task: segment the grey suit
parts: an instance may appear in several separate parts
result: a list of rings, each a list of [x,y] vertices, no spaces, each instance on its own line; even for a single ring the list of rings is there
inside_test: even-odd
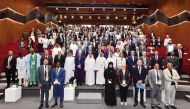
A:
[[[154,69],[150,70],[149,69],[148,76],[148,81],[151,88],[151,105],[155,106],[156,105],[160,105],[161,101],[161,93],[164,88],[164,76],[162,71],[160,70],[158,70],[159,76],[159,80],[162,82],[158,84],[157,79],[158,81],[157,76],[157,71]]]
[[[41,92],[41,103],[43,104],[44,97],[44,93],[46,97],[45,98],[45,103],[47,104],[48,103],[49,95],[49,90],[51,87],[51,77],[52,67],[50,65],[46,65],[46,67],[43,65],[42,65],[38,67],[37,76],[39,84],[41,84],[41,88],[40,86]]]

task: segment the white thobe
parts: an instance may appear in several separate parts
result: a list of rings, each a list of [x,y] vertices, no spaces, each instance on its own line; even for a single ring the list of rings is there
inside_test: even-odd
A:
[[[48,48],[48,46],[49,42],[47,38],[43,38],[43,48]]]
[[[126,68],[126,59],[124,58],[119,57],[117,61],[117,68],[122,68],[123,71],[125,66]]]
[[[98,57],[96,60],[96,68],[97,72],[96,77],[96,84],[100,84],[101,85],[105,83],[104,75],[104,71],[106,66],[106,59],[103,57]]]
[[[71,43],[70,48],[73,52],[73,56],[77,55],[76,54],[76,50],[77,52],[78,46],[76,44],[72,44]]]
[[[113,66],[115,70],[116,66],[116,58],[114,57],[108,57],[106,63],[106,68],[108,68],[108,66],[109,62],[113,62]]]
[[[27,65],[25,57],[22,58],[18,57],[17,60],[16,68],[18,71],[18,77],[19,79],[24,78],[26,78],[26,70],[27,66],[25,65]]]
[[[58,52],[58,51],[62,51],[61,47],[54,47],[52,50],[52,56],[53,60],[56,54],[57,56]]]
[[[85,80],[85,84],[90,85],[94,85],[95,83],[95,72],[94,74],[95,66],[94,68],[95,62],[95,60],[92,56],[92,58],[86,58],[85,63],[85,67],[86,75]]]
[[[66,70],[65,77],[65,83],[69,82],[69,79],[74,76],[75,65],[74,58],[75,57],[70,56],[68,57],[66,57],[65,62],[64,69]]]

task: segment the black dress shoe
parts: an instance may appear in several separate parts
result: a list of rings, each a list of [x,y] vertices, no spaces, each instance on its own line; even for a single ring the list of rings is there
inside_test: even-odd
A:
[[[143,104],[140,105],[144,108],[145,108],[147,107]]]
[[[166,107],[164,108],[169,109],[169,106],[167,105],[164,106]]]
[[[39,109],[42,109],[43,105],[44,104],[40,104]]]
[[[60,108],[63,108],[63,103],[60,103]]]
[[[157,105],[156,104],[156,108],[161,109],[163,108],[161,107]]]
[[[154,107],[152,104],[151,109],[155,109],[155,105]]]
[[[133,106],[135,107],[139,104],[136,103],[135,102]]]
[[[49,104],[48,103],[45,105],[47,109],[48,107],[49,109]]]
[[[50,107],[52,108],[58,105],[58,103],[56,102]]]
[[[178,109],[176,107],[171,105],[170,107],[174,109]]]

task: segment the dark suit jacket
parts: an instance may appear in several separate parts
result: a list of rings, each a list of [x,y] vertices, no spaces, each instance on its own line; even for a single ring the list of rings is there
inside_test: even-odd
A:
[[[38,67],[37,74],[38,83],[41,84],[43,84],[45,80],[44,79],[45,74],[44,69],[44,65],[42,65]],[[49,80],[48,81],[50,85],[51,83],[51,77],[52,67],[49,65],[47,65],[48,69],[48,73],[47,71]]]
[[[57,80],[58,78],[59,83],[60,81],[60,86],[63,86],[64,85],[65,77],[65,70],[62,68],[61,67],[57,76],[56,68],[55,67],[52,71],[52,77],[51,75],[52,83],[53,85],[56,78]]]
[[[168,56],[167,59],[167,63],[172,63],[175,70],[177,70],[179,66],[179,58],[175,56],[171,57],[172,56]]]
[[[158,56],[158,60],[155,59],[155,56],[152,56],[151,59],[151,63],[150,64],[152,68],[154,68],[154,64],[156,63],[160,64],[159,65],[161,69],[163,65],[162,57],[160,56]]]
[[[75,68],[77,71],[78,67],[76,66],[81,65],[81,69],[85,70],[84,69],[84,67],[85,57],[83,56],[81,56],[80,60],[78,56],[76,56],[75,59]]]
[[[131,55],[130,57],[129,55],[128,60],[128,68],[131,74],[133,72],[131,72],[133,68],[133,67],[131,66],[136,65],[138,59],[135,55],[134,58],[134,62]]]
[[[49,62],[48,65],[52,65],[52,57],[51,56],[47,56],[49,57],[47,58]],[[40,65],[43,65],[43,62],[45,58],[45,55],[43,55],[40,60]]]
[[[133,82],[136,87],[136,84],[138,80],[142,80],[144,84],[146,76],[146,71],[142,66],[141,69],[141,75],[139,72],[138,67],[135,67],[133,70]]]
[[[175,56],[179,57],[179,53],[177,48],[173,50],[175,54]],[[182,59],[183,57],[184,51],[185,50],[181,49],[182,53]]]
[[[11,69],[9,70],[16,71],[16,57],[12,56],[12,60],[10,61],[10,65]],[[5,72],[9,69],[7,69],[8,61],[8,57],[10,56],[7,56],[4,60],[4,70]]]
[[[129,87],[132,82],[132,78],[129,72],[127,71],[126,70],[125,75],[123,75],[123,71],[121,70],[120,70],[117,75],[118,79],[118,83],[121,84],[122,84],[122,81],[124,77],[126,81],[126,85],[127,83]]]
[[[66,57],[63,55],[61,55],[60,59],[57,54],[56,56],[55,54],[54,60],[54,64],[56,64],[56,62],[60,61],[62,69],[63,68],[64,68],[65,61]]]

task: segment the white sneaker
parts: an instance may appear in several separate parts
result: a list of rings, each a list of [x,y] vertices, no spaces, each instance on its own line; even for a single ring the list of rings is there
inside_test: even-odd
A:
[[[125,103],[121,102],[121,106],[122,105]]]
[[[124,105],[127,106],[127,102],[125,102]]]

